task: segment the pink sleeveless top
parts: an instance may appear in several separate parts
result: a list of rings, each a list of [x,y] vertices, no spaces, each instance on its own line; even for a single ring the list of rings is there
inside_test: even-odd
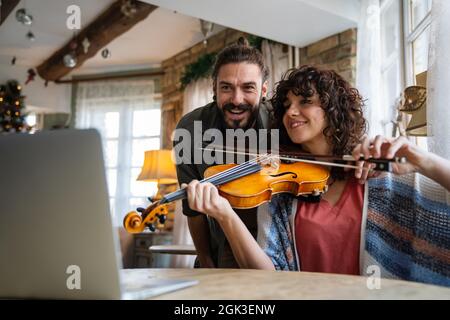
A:
[[[359,257],[362,215],[364,196],[364,185],[359,184],[355,178],[350,178],[347,182],[343,192],[337,203],[332,207],[327,201],[322,199],[319,203],[312,203],[298,202],[297,211],[295,219],[295,233],[297,250],[300,262],[300,269],[304,271],[333,273],[359,275]]]

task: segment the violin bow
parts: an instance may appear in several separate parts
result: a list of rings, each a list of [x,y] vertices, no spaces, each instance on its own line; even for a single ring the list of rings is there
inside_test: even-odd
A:
[[[276,153],[271,153],[279,158],[277,159],[294,162],[300,162],[346,168],[359,169],[358,166],[343,163],[335,162],[314,160],[314,158],[329,159],[336,161],[354,162],[359,161],[364,161],[376,164],[373,168],[363,168],[361,169],[391,172],[391,163],[406,163],[406,158],[402,157],[396,157],[392,159],[386,159],[382,158],[376,159],[374,158],[364,159],[363,155],[359,160],[355,160],[351,155],[338,156],[318,155],[303,153],[286,152],[280,155]],[[234,154],[252,156],[260,156],[256,153],[247,151],[231,150],[215,145],[212,146],[210,145],[205,148],[200,147],[199,150],[210,151],[215,151]]]

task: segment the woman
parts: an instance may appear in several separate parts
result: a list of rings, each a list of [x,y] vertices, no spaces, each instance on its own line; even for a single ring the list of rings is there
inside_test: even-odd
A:
[[[243,268],[294,270],[348,274],[365,274],[367,265],[378,265],[385,276],[450,285],[450,258],[446,253],[450,252],[450,210],[448,206],[437,201],[431,205],[426,197],[400,190],[392,176],[375,179],[376,183],[365,183],[370,171],[370,162],[359,162],[359,169],[350,171],[332,168],[328,183],[329,189],[318,202],[307,202],[288,194],[275,195],[269,204],[263,205],[258,209],[258,243],[254,239],[226,200],[218,194],[218,190],[211,184],[194,181],[187,186],[188,201],[191,208],[215,218],[221,225],[239,264]],[[300,151],[315,154],[341,155],[352,153],[357,160],[362,155],[367,159],[371,156],[375,158],[401,156],[406,157],[409,163],[392,165],[395,174],[418,172],[434,180],[450,191],[450,165],[448,161],[418,149],[403,138],[388,140],[379,136],[372,140],[364,136],[366,124],[362,114],[363,101],[357,90],[353,88],[341,77],[333,71],[321,70],[308,65],[289,71],[279,83],[272,101],[275,119],[280,129],[281,143],[289,144]],[[417,196],[425,228],[414,222],[414,200]],[[398,205],[401,199],[408,201],[403,207]]]

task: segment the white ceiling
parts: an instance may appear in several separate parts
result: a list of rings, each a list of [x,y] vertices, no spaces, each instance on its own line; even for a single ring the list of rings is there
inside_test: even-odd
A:
[[[126,33],[113,41],[107,46],[111,53],[111,57],[107,59],[102,58],[100,52],[93,58],[85,62],[81,68],[75,70],[72,74],[108,71],[148,67],[159,65],[161,61],[170,57],[181,51],[186,49],[203,40],[199,19],[180,14],[164,8],[158,8],[149,15],[147,19],[139,23]],[[80,5],[81,11],[82,28],[91,22],[115,0],[34,0],[32,1],[21,1],[16,8],[16,10],[25,6],[34,19],[31,29],[37,39],[31,43],[25,36],[29,28],[22,25],[15,19],[15,11],[11,13],[7,19],[0,27],[0,64],[10,64],[12,57],[16,56],[16,65],[36,67],[45,60],[58,49],[69,41],[73,35],[73,31],[66,28],[66,8],[72,4]],[[225,28],[217,24],[213,30],[212,34],[217,33]]]
[[[87,73],[149,67],[158,65],[163,60],[203,40],[197,17],[217,23],[213,33],[223,30],[224,26],[250,33],[291,45],[302,46],[309,44],[325,37],[356,26],[359,13],[359,0],[183,0],[143,0],[161,7],[150,14],[148,18],[138,24],[129,31],[109,44],[108,47],[112,54],[110,58],[104,59],[99,54],[86,62],[81,68],[75,70],[73,74]],[[86,26],[115,0],[39,0],[27,1],[22,0],[16,8],[26,7],[35,19],[30,30],[36,35],[36,41],[31,42],[24,37],[29,28],[16,21],[14,11],[0,27],[0,65],[10,64],[12,57],[17,56],[16,65],[36,67],[67,42],[73,35],[73,31],[66,28],[66,8],[73,4],[80,5],[81,12],[82,27]]]
[[[93,58],[87,61],[83,66],[84,70],[104,68],[111,70],[112,65],[119,67],[127,65],[137,68],[147,65],[158,65],[164,60],[182,51],[191,47],[195,44],[204,40],[200,27],[200,21],[196,18],[177,13],[164,8],[159,8],[154,11],[143,21],[134,26],[131,30],[111,42],[108,46],[112,56],[108,59],[101,58],[101,51]],[[213,31],[209,36],[221,31],[225,28],[219,25],[215,25]]]
[[[356,26],[360,15],[360,0],[225,0],[141,0],[147,2],[191,16],[204,19],[225,26],[260,36],[265,38],[292,45],[302,47],[329,36]]]

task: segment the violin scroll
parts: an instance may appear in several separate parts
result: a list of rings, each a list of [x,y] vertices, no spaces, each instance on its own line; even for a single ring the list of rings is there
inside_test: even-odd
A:
[[[137,212],[133,211],[130,211],[125,217],[123,223],[124,228],[130,233],[139,233],[143,231],[145,227],[146,226],[142,223],[142,219],[141,217]]]
[[[136,211],[129,212],[125,217],[123,221],[124,228],[130,233],[138,233],[143,232],[146,227],[148,227],[150,231],[155,231],[158,223],[163,224],[166,220],[168,212],[168,205],[164,204],[160,205],[157,201],[145,209],[143,210],[137,210],[142,212],[140,216]]]

